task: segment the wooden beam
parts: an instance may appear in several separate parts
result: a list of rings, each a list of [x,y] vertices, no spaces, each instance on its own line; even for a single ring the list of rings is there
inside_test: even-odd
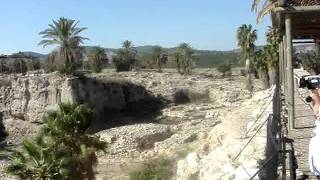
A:
[[[282,49],[284,62],[283,61],[284,66],[283,64],[284,72],[284,81],[283,85],[285,98],[285,102],[287,105],[287,99],[288,101],[287,96],[288,92],[287,91],[287,56],[286,49],[287,45],[286,40],[286,36],[284,33],[282,40],[283,45]]]
[[[295,13],[312,12],[320,12],[320,5],[316,5],[314,6],[295,6],[281,7],[277,7],[273,9],[273,12],[278,13]]]
[[[313,40],[302,40],[298,41],[293,41],[293,44],[313,44],[316,42]]]
[[[287,65],[287,70],[288,70],[287,74],[288,96],[288,109],[289,125],[289,129],[294,129],[294,120],[295,116],[294,105],[294,82],[293,65],[293,61],[292,54],[293,50],[292,41],[292,21],[291,14],[286,14],[285,17],[286,37],[286,43]]]
[[[283,43],[282,40],[279,44],[279,70],[280,80],[280,84],[283,88],[284,71],[283,56]]]

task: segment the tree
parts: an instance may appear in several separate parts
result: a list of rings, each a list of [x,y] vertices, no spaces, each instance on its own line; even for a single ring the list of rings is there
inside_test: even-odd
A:
[[[97,164],[96,151],[104,150],[106,146],[105,142],[101,142],[97,136],[92,136],[87,134],[88,129],[94,117],[92,110],[85,105],[73,104],[68,103],[66,104],[60,104],[59,109],[56,111],[49,113],[44,119],[45,124],[34,141],[25,141],[22,145],[22,149],[12,154],[11,159],[11,163],[8,169],[9,173],[23,179],[65,179],[66,178],[83,180],[85,179],[90,180],[94,179],[95,174],[93,168]]]
[[[18,73],[20,73],[25,74],[28,70],[26,63],[23,59],[16,59],[13,61],[11,72]]]
[[[1,61],[0,64],[0,73],[4,73],[2,74],[6,73],[10,73],[10,69],[8,65],[3,61]]]
[[[224,63],[220,65],[219,65],[217,69],[221,74],[222,72],[222,76],[225,77],[228,72],[231,72],[231,64],[229,63]]]
[[[266,53],[265,47],[263,50],[260,50],[256,51],[253,60],[253,67],[258,70],[259,78],[262,80],[264,89],[268,89],[270,86],[269,82],[268,69],[268,65]]]
[[[102,69],[104,64],[107,64],[104,62],[108,59],[104,49],[100,47],[95,47],[90,53],[90,64],[92,72],[97,73],[101,72]]]
[[[257,21],[260,22],[264,16],[270,13],[273,9],[279,5],[283,4],[284,2],[285,1],[273,0],[253,0],[252,7],[252,11],[254,11],[258,13],[257,17]]]
[[[257,39],[257,31],[253,29],[252,25],[248,25],[244,24],[238,28],[237,33],[238,45],[240,48],[242,58],[245,59],[245,66],[247,73],[247,81],[246,88],[250,91],[252,92],[253,90],[252,80],[251,73],[251,62],[252,56],[254,52],[255,46],[255,44],[254,44]]]
[[[167,62],[168,58],[167,54],[166,53],[163,49],[163,48],[159,46],[155,46],[152,50],[152,58],[154,62],[157,66],[159,72],[162,72],[162,64],[165,64]]]
[[[171,55],[173,59],[176,64],[176,66],[178,73],[182,74],[181,68],[182,62],[181,63],[182,59],[181,55],[180,53],[178,49]]]
[[[22,180],[28,179],[31,180],[37,179],[39,180],[62,179],[66,179],[70,176],[69,163],[70,159],[66,155],[66,151],[60,148],[57,148],[48,140],[40,139],[36,141],[23,141],[21,151],[15,151],[10,157],[11,163],[8,167],[7,172],[12,175],[16,176]]]
[[[269,75],[270,85],[276,84],[275,83],[276,74],[276,70],[279,60],[279,44],[281,40],[279,30],[276,28],[269,27],[268,31],[266,35],[267,39],[267,44],[265,48],[266,59],[269,67]]]
[[[317,57],[317,53],[313,51],[310,51],[306,53],[299,53],[297,58],[301,61],[302,65],[304,68],[305,69],[312,74],[316,75],[320,74],[320,59],[318,55]]]
[[[196,58],[193,50],[190,46],[190,45],[186,43],[183,43],[178,46],[177,51],[179,57],[177,62],[179,63],[179,67],[181,68],[181,74],[190,74],[192,73],[193,63]]]
[[[49,24],[49,28],[39,33],[43,39],[39,44],[45,47],[51,45],[58,45],[58,51],[55,51],[56,55],[55,60],[59,60],[61,65],[60,70],[62,73],[71,74],[79,67],[83,49],[81,46],[84,40],[88,39],[83,37],[79,34],[88,28],[82,28],[78,26],[79,21],[72,20],[65,18],[61,17],[58,21],[53,20],[53,24]]]
[[[131,41],[130,41],[127,40],[122,43],[122,48],[118,50],[117,55],[113,57],[113,61],[115,65],[116,69],[117,72],[124,71],[130,71],[133,67],[136,62],[137,51],[133,45]]]

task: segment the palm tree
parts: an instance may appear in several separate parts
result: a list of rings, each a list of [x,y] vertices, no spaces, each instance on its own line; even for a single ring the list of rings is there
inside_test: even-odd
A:
[[[100,47],[96,47],[90,52],[91,66],[91,70],[95,73],[101,72],[103,64],[107,64],[103,62],[106,60],[107,60],[107,56],[105,52],[105,49],[104,49]]]
[[[59,148],[55,148],[51,145],[49,140],[40,139],[34,142],[28,141],[27,140],[23,141],[21,151],[15,151],[10,157],[11,163],[7,169],[8,174],[14,175],[21,179],[27,179],[31,180],[38,179],[36,180],[59,179],[67,179],[70,174],[68,161],[70,161],[66,155],[66,152]]]
[[[92,110],[85,105],[73,104],[68,103],[66,104],[60,104],[58,110],[50,113],[43,119],[45,123],[35,141],[24,141],[22,150],[15,152],[12,156],[8,172],[22,179],[37,179],[41,180],[52,179],[64,179],[69,176],[70,179],[89,180],[93,180],[95,175],[94,168],[97,163],[96,152],[102,150],[106,147],[105,143],[100,141],[99,137],[86,134],[94,116]]]
[[[269,69],[269,75],[270,85],[276,84],[275,83],[276,73],[276,69],[278,64],[279,58],[279,44],[281,40],[279,30],[276,28],[269,27],[267,34],[266,33],[267,39],[267,44],[265,49],[266,53],[266,59],[268,63]]]
[[[53,20],[53,24],[49,24],[49,28],[39,33],[43,39],[39,44],[45,47],[51,45],[57,45],[59,48],[58,53],[59,51],[59,58],[63,63],[63,69],[67,74],[72,73],[76,69],[79,62],[75,62],[81,58],[82,52],[81,44],[82,44],[84,40],[88,39],[83,37],[79,34],[88,28],[78,27],[79,21],[72,20],[62,17],[57,21]]]
[[[252,7],[252,11],[254,11],[258,13],[257,17],[257,21],[260,22],[264,16],[268,14],[276,7],[280,5],[278,0],[253,0]]]
[[[253,63],[252,63],[255,68],[256,69],[258,70],[259,78],[262,80],[264,89],[268,89],[270,86],[269,82],[268,69],[268,65],[267,61],[266,50],[264,49],[262,50],[260,50],[256,51],[253,59]]]
[[[133,67],[136,62],[137,51],[131,41],[130,41],[127,40],[122,43],[122,48],[118,50],[117,54],[114,58],[114,63],[117,71],[130,71]]]
[[[192,72],[192,70],[193,62],[195,58],[193,49],[191,48],[189,44],[185,43],[183,43],[178,46],[178,51],[180,55],[180,64],[182,68],[182,73],[185,74],[191,74]]]
[[[285,3],[293,4],[296,6],[306,6],[315,5],[317,4],[316,1],[310,0],[293,0],[289,1],[283,0],[253,0],[252,5],[252,11],[254,11],[258,13],[257,19],[258,23],[264,16],[268,14],[274,9],[277,7],[282,7],[288,4]]]
[[[163,49],[163,48],[159,46],[155,46],[152,50],[152,58],[156,65],[157,65],[159,72],[162,72],[162,68],[161,70],[162,64],[163,64],[167,62],[168,58],[167,54],[166,53]]]
[[[240,47],[241,55],[246,61],[245,60],[245,65],[247,73],[247,81],[246,88],[250,91],[251,91],[252,93],[253,89],[251,74],[251,67],[250,63],[252,56],[254,52],[255,45],[254,44],[257,39],[257,30],[254,30],[252,26],[253,25],[248,25],[244,24],[238,28],[237,32],[238,46]]]
[[[176,66],[178,73],[182,74],[181,69],[181,63],[182,65],[181,60],[182,60],[180,52],[179,53],[178,49],[173,53],[171,55],[172,57],[174,62],[176,63]]]

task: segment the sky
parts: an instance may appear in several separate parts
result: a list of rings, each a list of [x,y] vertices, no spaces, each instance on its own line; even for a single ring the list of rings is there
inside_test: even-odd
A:
[[[55,47],[50,47],[44,48],[38,45],[41,40],[39,32],[47,28],[50,23],[60,17],[64,17],[80,21],[79,26],[88,28],[82,35],[90,39],[83,45],[97,45],[110,48],[117,48],[121,46],[121,42],[128,39],[133,42],[135,46],[148,45],[160,45],[164,47],[174,47],[183,42],[189,43],[193,48],[209,50],[229,50],[237,48],[236,35],[236,29],[242,24],[252,24],[258,31],[258,39],[257,44],[261,45],[265,43],[265,31],[270,24],[270,20],[267,16],[262,23],[256,25],[256,14],[250,11],[252,0],[233,0],[229,1],[221,0],[1,0],[0,13],[0,54],[9,54],[21,51],[32,51],[42,53],[48,53]]]

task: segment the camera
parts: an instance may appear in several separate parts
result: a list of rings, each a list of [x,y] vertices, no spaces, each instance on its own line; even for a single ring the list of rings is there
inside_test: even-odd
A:
[[[309,90],[314,89],[316,89],[320,87],[320,76],[305,76],[299,79],[299,88],[308,88]]]

